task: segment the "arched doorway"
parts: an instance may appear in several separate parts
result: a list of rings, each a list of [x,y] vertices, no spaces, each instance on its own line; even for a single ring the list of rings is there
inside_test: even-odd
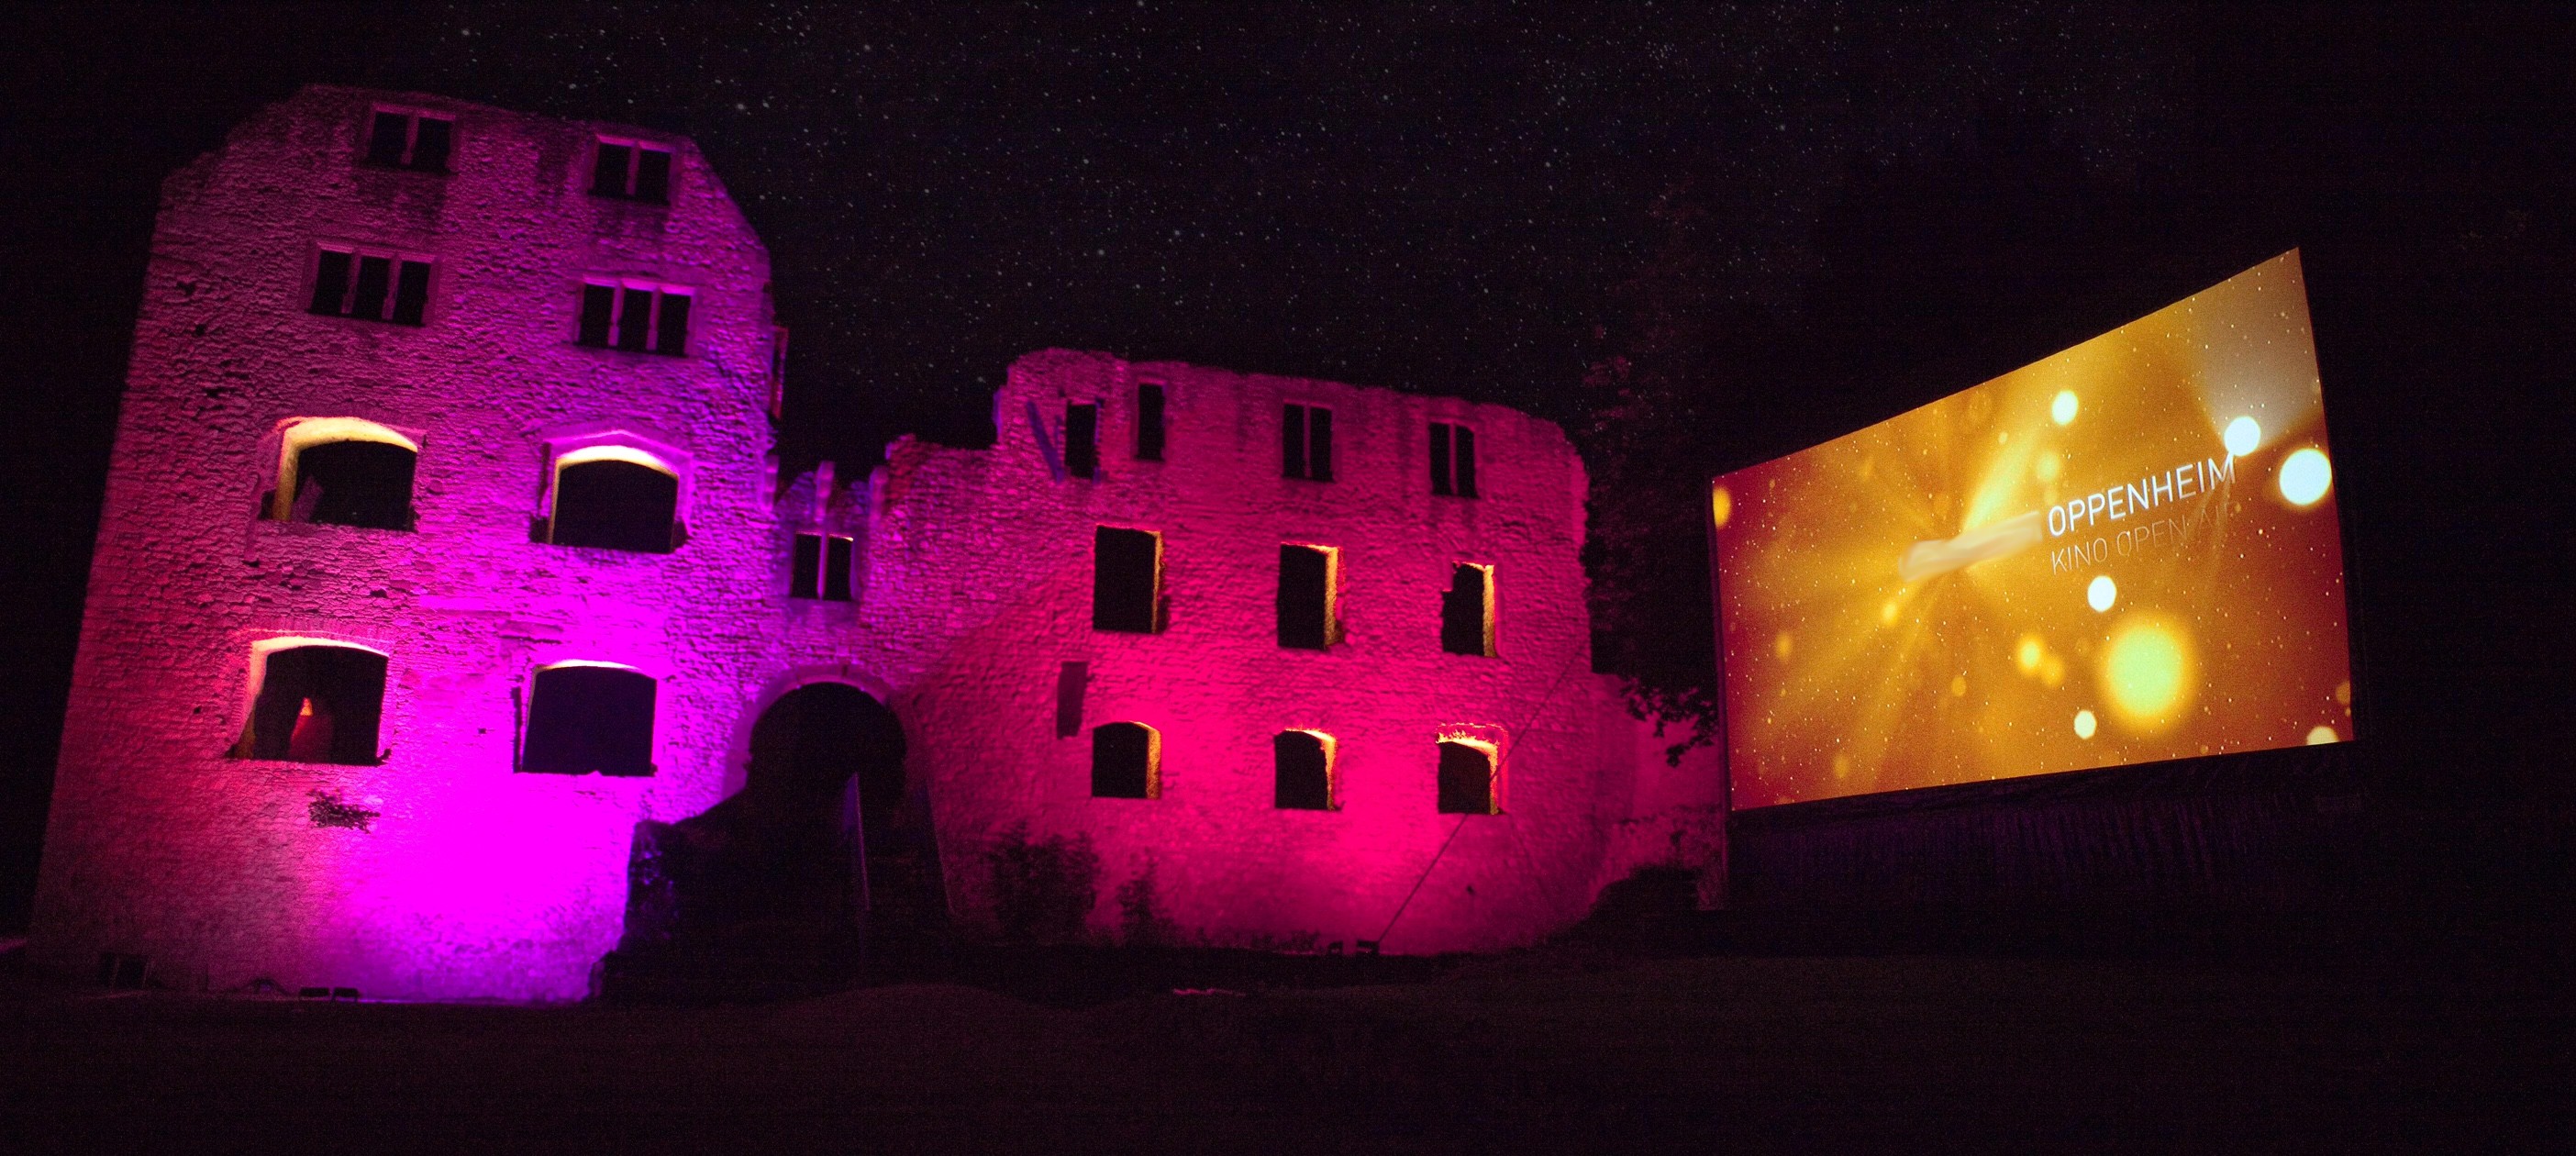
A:
[[[926,799],[906,785],[902,728],[890,710],[862,689],[833,681],[799,687],[769,704],[752,727],[744,788],[702,814],[672,824],[640,823],[631,870],[626,932],[620,954],[670,948],[692,953],[854,950],[862,926],[875,933],[902,930],[944,915],[928,831]]]

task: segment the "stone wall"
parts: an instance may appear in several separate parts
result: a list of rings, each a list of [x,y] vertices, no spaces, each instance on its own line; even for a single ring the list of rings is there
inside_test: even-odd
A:
[[[372,995],[574,998],[617,931],[630,833],[639,817],[691,815],[719,798],[742,687],[758,680],[782,597],[765,494],[771,326],[766,253],[694,146],[666,134],[538,118],[438,98],[315,87],[266,110],[165,184],[99,533],[38,899],[33,948],[48,962],[79,973],[103,950],[150,955],[155,983],[224,989],[253,980],[355,986]],[[380,766],[322,765],[230,757],[251,706],[254,644],[284,635],[358,643],[388,656]],[[660,679],[654,776],[612,779],[512,773],[530,672],[566,658],[627,664]],[[668,555],[543,545],[532,526],[546,510],[550,453],[597,441],[636,441],[680,460],[686,544]],[[311,417],[363,418],[418,443],[412,531],[305,524],[262,516],[279,474],[282,429]],[[335,242],[434,260],[425,325],[415,327],[308,313],[318,246]],[[605,274],[688,287],[696,293],[685,357],[576,346],[582,277]],[[446,175],[363,165],[369,122],[380,107],[453,117],[455,149]],[[592,195],[592,154],[602,133],[655,141],[676,155],[668,206]]]
[[[191,990],[324,985],[401,998],[576,998],[619,933],[636,824],[695,816],[742,787],[754,722],[778,698],[817,680],[850,683],[891,705],[907,736],[907,811],[930,817],[947,907],[970,935],[997,930],[987,852],[1011,834],[1088,842],[1100,865],[1086,933],[1109,936],[1150,873],[1155,910],[1184,941],[1291,948],[1380,939],[1391,953],[1483,949],[1528,942],[1579,919],[1601,887],[1642,862],[1715,863],[1716,775],[1705,759],[1671,768],[1590,667],[1581,550],[1586,475],[1561,430],[1512,410],[1446,398],[1048,349],[1012,365],[988,450],[897,442],[874,473],[777,478],[768,413],[776,396],[766,253],[692,144],[662,133],[526,116],[438,98],[315,86],[265,111],[166,184],[115,447],[64,736],[31,948],[41,964],[86,975],[104,953],[149,956],[152,983]],[[363,647],[386,658],[380,762],[355,766],[250,757],[242,744],[266,649],[289,639]],[[518,773],[534,673],[561,661],[624,665],[658,680],[651,776]],[[547,543],[556,460],[604,446],[664,463],[678,476],[684,540],[667,555]],[[409,529],[298,521],[280,466],[312,419],[379,428],[418,447]],[[419,326],[312,314],[318,249],[335,245],[432,262]],[[686,288],[695,302],[683,356],[579,345],[585,277]],[[1162,628],[1134,635],[1092,628],[1093,548],[1100,525],[1163,535]],[[1293,542],[1339,550],[1338,637],[1320,652],[1282,648],[1275,630],[1279,547]],[[1140,722],[1161,735],[1161,791],[1151,800],[1091,796],[1091,731],[1105,722]],[[384,109],[452,118],[456,145],[444,174],[363,164],[371,120]],[[1332,737],[1335,808],[1275,808],[1272,737],[1293,728]],[[675,157],[667,207],[595,195],[592,163],[602,140],[651,142]],[[1439,741],[1486,743],[1500,755],[1499,814],[1442,814],[1435,806]],[[1458,562],[1494,568],[1494,655],[1444,653],[1440,602]],[[795,534],[819,530],[856,540],[855,600],[788,598]],[[1334,479],[1283,478],[1279,435],[1287,403],[1334,413]],[[1479,496],[1432,493],[1430,422],[1474,430]],[[1099,405],[1098,476],[1063,472],[1068,404]],[[1167,395],[1164,460],[1137,460],[1137,387]]]

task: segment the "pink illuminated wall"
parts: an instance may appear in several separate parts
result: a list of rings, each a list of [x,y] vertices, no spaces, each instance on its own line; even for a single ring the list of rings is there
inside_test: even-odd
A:
[[[1328,383],[1049,350],[1018,360],[994,403],[998,443],[988,452],[899,443],[874,481],[883,511],[872,528],[868,622],[889,636],[929,621],[942,630],[893,702],[914,735],[913,772],[929,776],[953,904],[970,923],[988,917],[982,850],[999,831],[1024,820],[1035,835],[1086,836],[1103,862],[1096,930],[1115,925],[1114,890],[1153,865],[1161,900],[1184,934],[1212,942],[1291,943],[1380,938],[1388,951],[1427,952],[1523,944],[1580,917],[1605,876],[1676,854],[1675,829],[1691,829],[1689,855],[1704,857],[1713,793],[1659,788],[1662,763],[1591,669],[1581,567],[1585,473],[1557,427],[1505,408]],[[1158,634],[1124,634],[1091,629],[1093,530],[1101,524],[1156,530],[1164,536],[1166,625]],[[1338,548],[1342,639],[1323,652],[1282,649],[1274,629],[1278,550],[1286,542]],[[1148,800],[1090,797],[1090,727],[1116,721],[1144,723],[1161,733],[1161,796]],[[1495,742],[1503,756],[1503,813],[1460,817],[1436,812],[1437,743],[1453,734]],[[1457,562],[1492,565],[1498,610],[1496,657],[1449,655],[1440,646],[1440,600]],[[1333,736],[1337,811],[1274,808],[1272,736],[1290,728]],[[1290,402],[1333,411],[1334,480],[1282,478],[1279,424]],[[1480,497],[1435,497],[1429,481],[1427,427],[1438,420],[1476,434]],[[1039,439],[1061,441],[1067,404],[1100,405],[1099,478],[1057,478]],[[1137,386],[1161,385],[1168,402],[1163,461],[1134,457]],[[1059,739],[1054,724],[1059,671],[1068,660],[1088,664],[1080,733]]]
[[[766,252],[686,139],[533,117],[432,97],[315,87],[263,112],[165,185],[94,563],[39,896],[33,949],[77,975],[103,950],[151,955],[154,983],[221,990],[252,980],[354,986],[384,996],[576,998],[620,929],[628,848],[637,819],[693,815],[721,797],[744,688],[775,662],[764,630],[780,611],[764,456],[771,325]],[[388,655],[381,766],[316,765],[227,757],[246,721],[254,643],[286,635],[352,641]],[[569,659],[624,663],[660,678],[655,776],[633,780],[512,773],[519,693],[537,665]],[[302,418],[358,418],[401,432],[419,444],[412,532],[261,519],[261,497],[276,485],[283,430]],[[549,455],[603,442],[636,443],[683,462],[687,545],[664,556],[532,542],[532,521],[546,511]],[[685,357],[576,346],[582,280],[603,276],[688,286],[696,295]],[[317,249],[329,245],[431,261],[426,322],[418,327],[310,314]],[[603,130],[660,142],[676,155],[667,207],[591,195],[594,144]],[[383,109],[453,117],[455,148],[445,175],[361,164],[372,116]],[[376,816],[362,829],[314,822],[315,792]]]
[[[1508,409],[1381,390],[1051,350],[1018,360],[995,401],[997,444],[981,451],[898,442],[875,473],[777,478],[768,413],[774,340],[766,254],[693,144],[664,134],[528,116],[432,97],[315,86],[263,112],[165,185],[92,573],[30,949],[42,965],[85,975],[102,952],[149,955],[153,983],[190,990],[326,985],[407,998],[577,999],[621,931],[635,824],[695,816],[742,786],[752,724],[777,697],[812,681],[845,681],[889,703],[906,730],[914,795],[928,799],[950,912],[970,934],[993,928],[985,850],[1007,828],[1090,840],[1102,863],[1094,930],[1116,927],[1115,890],[1153,865],[1162,909],[1190,940],[1281,945],[1379,938],[1398,953],[1527,943],[1580,917],[1602,885],[1644,862],[1710,863],[1719,840],[1717,777],[1703,759],[1672,767],[1590,667],[1581,569],[1585,474],[1557,427]],[[387,659],[379,765],[347,766],[234,757],[252,704],[257,648],[289,636],[362,646]],[[653,775],[633,778],[515,773],[532,673],[554,662],[617,663],[658,680]],[[275,520],[281,456],[311,418],[415,443],[414,529],[382,530]],[[605,452],[644,456],[677,474],[686,541],[665,555],[545,543],[554,462]],[[1165,538],[1166,629],[1132,636],[1091,629],[1092,541],[1099,524],[1157,529]],[[316,251],[332,246],[431,264],[423,325],[313,315]],[[686,289],[694,306],[681,356],[579,345],[582,286],[602,282]],[[1339,548],[1341,640],[1321,653],[1279,647],[1272,607],[1282,542]],[[1091,726],[1143,722],[1163,736],[1160,798],[1090,797]],[[1271,736],[1292,727],[1334,737],[1339,809],[1295,812],[1272,806]],[[1504,762],[1503,812],[1463,817],[1435,811],[1437,742],[1458,735],[1494,745]],[[385,110],[453,118],[455,151],[443,175],[362,164],[372,117]],[[1454,656],[1440,649],[1440,597],[1460,561],[1494,567],[1498,654]],[[591,193],[601,137],[666,146],[675,158],[667,207]],[[855,600],[787,598],[792,538],[801,530],[856,539]],[[1278,428],[1287,402],[1334,412],[1335,480],[1282,479]],[[1426,432],[1435,420],[1475,431],[1480,497],[1432,495]],[[1059,476],[1066,404],[1100,406],[1098,478]],[[1136,387],[1151,381],[1168,397],[1165,461],[1135,459]],[[1063,663],[1089,664],[1076,734],[1056,733]]]

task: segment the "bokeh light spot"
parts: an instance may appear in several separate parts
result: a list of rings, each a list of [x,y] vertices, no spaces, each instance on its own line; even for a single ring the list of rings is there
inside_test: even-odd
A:
[[[2101,575],[2092,579],[2087,588],[2086,599],[2091,608],[2098,612],[2106,612],[2116,603],[2117,591],[2115,582],[2108,575]]]
[[[2094,736],[2097,730],[2096,716],[2088,708],[2077,711],[2073,721],[2073,729],[2079,738],[2088,740]]]
[[[2284,459],[2278,475],[2278,483],[2281,494],[2294,505],[2304,507],[2314,504],[2326,494],[2331,484],[2331,466],[2325,454],[2312,446],[2293,452]]]
[[[2132,728],[2145,731],[2161,730],[2178,720],[2192,697],[2193,664],[2189,648],[2180,630],[2157,616],[2139,615],[2120,623],[2109,639],[2100,668],[2101,686],[2116,717]]]
[[[2038,636],[2031,634],[2025,634],[2020,638],[2015,651],[2015,662],[2025,674],[2035,673],[2039,667],[2045,652],[2044,645]]]
[[[2305,740],[2307,745],[2324,745],[2341,741],[2338,733],[2332,726],[2320,725],[2312,728],[2307,734]]]
[[[2040,678],[2044,685],[2054,688],[2063,683],[2066,671],[2065,664],[2059,656],[2051,654],[2043,658],[2040,670]]]
[[[1717,486],[1711,492],[1711,509],[1714,528],[1724,528],[1730,520],[1732,509],[1731,493],[1725,486]]]
[[[2070,424],[2076,418],[2079,408],[2079,401],[2076,394],[2070,390],[2062,390],[2056,394],[2051,403],[2050,415],[2055,424],[2062,426]]]
[[[2340,705],[2349,706],[2352,698],[2352,687],[2349,679],[2338,683],[2333,693],[2334,700]]]
[[[1899,614],[1899,606],[1896,599],[1890,598],[1881,605],[1880,612],[1880,619],[1883,625],[1892,625],[1897,621]]]
[[[2252,454],[2261,444],[2261,429],[2256,420],[2249,416],[2239,416],[2229,422],[2223,431],[2222,440],[2225,447],[2232,456],[2242,457]]]
[[[1777,658],[1784,660],[1790,657],[1793,647],[1792,635],[1787,631],[1783,630],[1776,634],[1773,646],[1774,653]]]
[[[2044,452],[2037,457],[2034,466],[2034,473],[2041,482],[2055,482],[2062,472],[2062,459],[2054,452]]]
[[[1837,779],[1848,778],[1851,768],[1851,763],[1848,754],[1838,752],[1832,759],[1832,772]]]
[[[1968,687],[1967,681],[1964,675],[1954,675],[1949,685],[1950,694],[1954,697],[1964,697]]]

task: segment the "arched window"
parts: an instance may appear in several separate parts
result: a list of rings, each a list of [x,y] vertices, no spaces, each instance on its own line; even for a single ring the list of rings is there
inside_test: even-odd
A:
[[[653,774],[652,745],[657,687],[654,679],[627,667],[572,661],[537,670],[528,707],[526,736],[519,767],[522,772],[643,776]]]
[[[557,459],[548,540],[557,545],[600,547],[646,553],[667,553],[675,549],[682,535],[677,519],[679,482],[678,471],[646,451],[623,445],[598,445],[571,451]]]
[[[1292,730],[1279,733],[1274,739],[1275,783],[1274,804],[1281,809],[1336,810],[1332,763],[1334,743],[1330,736],[1311,731]]]
[[[378,742],[387,664],[386,656],[373,650],[310,639],[279,639],[254,647],[256,692],[246,732],[234,753],[240,757],[326,764],[373,765],[379,761]]]
[[[268,512],[274,520],[405,530],[413,529],[412,491],[418,445],[409,438],[386,427],[356,418],[319,418],[297,422],[284,431],[279,477]]]
[[[1477,741],[1450,739],[1438,743],[1437,809],[1439,813],[1478,814],[1498,814],[1496,752],[1493,746]]]
[[[1112,722],[1093,728],[1092,793],[1093,797],[1151,799],[1159,796],[1159,771],[1160,735],[1150,727],[1130,722]]]

